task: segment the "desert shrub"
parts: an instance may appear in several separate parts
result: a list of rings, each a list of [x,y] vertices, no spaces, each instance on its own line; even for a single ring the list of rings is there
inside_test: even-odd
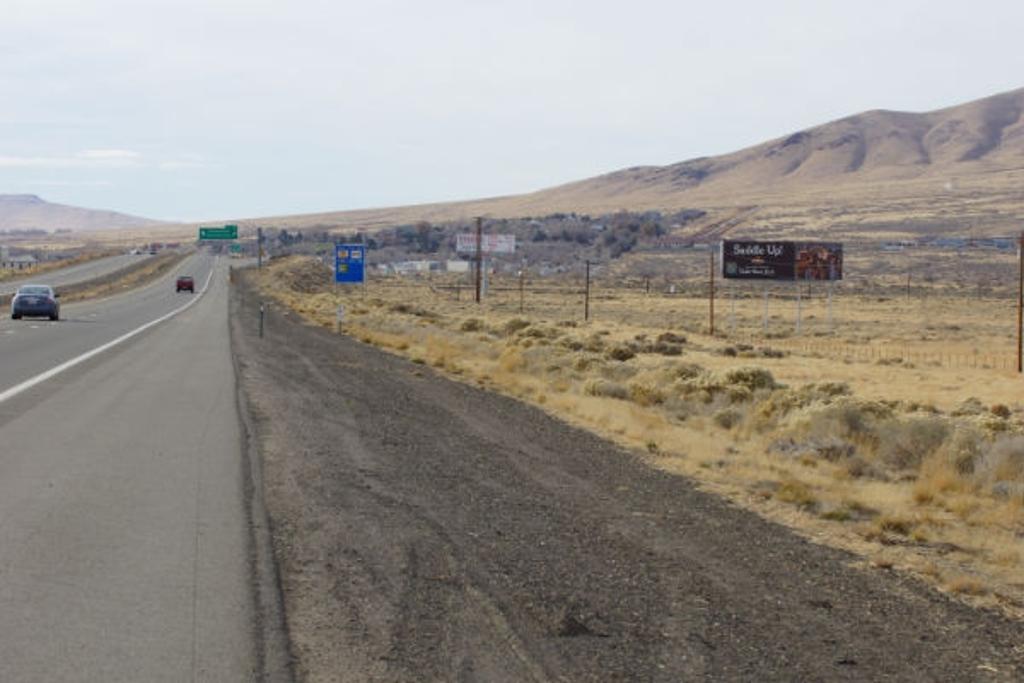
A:
[[[974,472],[977,463],[982,456],[985,440],[981,432],[971,425],[961,424],[956,427],[951,435],[940,448],[937,456],[950,465],[953,470],[959,475],[969,475]]]
[[[676,334],[671,332],[666,332],[658,335],[655,342],[663,344],[672,344],[679,345],[687,343],[687,338],[683,335]]]
[[[825,436],[807,439],[799,442],[791,438],[785,438],[776,441],[769,446],[769,451],[796,458],[808,456],[835,462],[852,457],[856,451],[855,445],[845,440],[835,436]]]
[[[923,460],[933,454],[943,443],[950,434],[950,425],[940,418],[929,417],[913,417],[903,420],[888,420],[877,427],[878,442],[877,453],[885,464],[896,469],[918,469]]]
[[[990,436],[1011,431],[1014,426],[1010,421],[996,416],[986,410],[986,411],[980,414],[974,415],[968,418],[973,425]]]
[[[721,384],[728,386],[740,386],[744,387],[752,392],[758,389],[773,389],[778,386],[770,372],[766,369],[754,366],[745,366],[727,370],[721,376]]]
[[[650,383],[634,383],[629,386],[629,397],[635,403],[641,406],[647,407],[664,403],[666,396],[663,390]]]
[[[644,350],[649,353],[654,353],[667,356],[677,356],[682,355],[683,351],[682,347],[677,344],[662,342],[659,341],[653,344],[647,345]]]
[[[806,484],[796,479],[787,479],[781,483],[775,491],[774,495],[777,500],[794,504],[800,507],[809,508],[813,507],[817,504],[817,500],[811,488]]]
[[[573,369],[579,372],[585,372],[593,368],[602,366],[604,362],[601,358],[584,354],[580,354],[574,359],[572,365]]]
[[[998,438],[977,461],[975,469],[976,476],[983,483],[992,484],[998,482],[1024,482],[1024,436],[1017,435]]]
[[[537,340],[557,339],[562,333],[555,328],[547,327],[540,325],[531,325],[519,331],[518,336],[522,338],[531,338]]]
[[[530,322],[526,320],[518,318],[514,318],[507,321],[502,327],[502,331],[506,336],[510,336],[521,330],[522,330],[530,326]]]
[[[437,319],[439,316],[435,313],[424,308],[405,303],[398,303],[390,306],[390,311],[396,313],[407,314],[427,319]]]
[[[565,348],[574,351],[578,351],[583,349],[584,345],[580,340],[569,337],[566,337],[560,340],[559,344]]]
[[[970,397],[963,400],[950,414],[957,417],[966,416],[973,416],[980,415],[987,412],[985,407],[979,399]]]
[[[717,411],[712,415],[712,419],[716,425],[724,429],[731,429],[738,424],[742,419],[742,414],[734,408],[724,408]]]
[[[605,348],[605,342],[603,338],[597,334],[591,334],[583,343],[584,350],[594,353],[601,353]]]
[[[621,384],[603,379],[594,379],[586,382],[584,386],[584,393],[589,396],[612,398],[622,400],[627,400],[631,397],[629,390]]]
[[[848,475],[854,478],[886,479],[885,475],[862,455],[855,454],[841,462],[842,466]]]
[[[683,363],[673,368],[672,373],[677,379],[686,380],[696,378],[704,372],[703,368],[693,363]]]
[[[499,357],[498,362],[499,366],[503,371],[512,373],[522,371],[526,366],[526,360],[520,350],[514,347],[509,347],[504,350]]]
[[[808,407],[798,422],[798,428],[813,437],[839,436],[854,443],[873,447],[877,439],[874,429],[875,422],[879,419],[879,411],[875,402],[855,400],[849,397],[842,398],[826,405]],[[883,412],[884,417],[890,417]]]
[[[484,322],[477,318],[469,318],[464,320],[460,326],[460,331],[465,332],[476,332],[484,330]]]
[[[1012,413],[1011,409],[1007,406],[1003,404],[995,404],[990,407],[990,412],[995,416],[1002,419],[1007,419],[1011,417]]]
[[[621,345],[616,345],[607,351],[606,356],[610,359],[623,362],[635,357],[635,351],[629,346],[619,344]]]
[[[600,373],[603,378],[618,382],[623,382],[632,378],[638,373],[638,369],[633,365],[626,363],[613,362],[611,363],[603,363],[599,368]]]
[[[753,399],[754,393],[747,386],[737,384],[724,387],[723,391],[730,403],[745,403],[750,401]]]

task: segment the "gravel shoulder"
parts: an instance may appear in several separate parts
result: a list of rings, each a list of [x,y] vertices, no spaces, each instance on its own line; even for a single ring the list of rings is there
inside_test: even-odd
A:
[[[994,613],[970,608],[898,574],[854,568],[851,554],[819,546],[694,487],[688,480],[651,469],[631,453],[519,402],[443,378],[423,367],[323,329],[302,324],[296,315],[269,310],[263,339],[258,338],[258,301],[241,275],[232,295],[233,344],[253,445],[261,456],[264,502],[268,513],[296,675],[303,680],[383,681],[458,680],[466,681],[893,680],[1020,680],[1024,675],[1021,625]]]

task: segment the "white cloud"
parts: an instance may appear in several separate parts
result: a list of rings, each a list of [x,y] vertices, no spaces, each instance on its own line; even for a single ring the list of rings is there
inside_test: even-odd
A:
[[[113,149],[93,149],[79,152],[76,157],[80,159],[102,161],[132,161],[140,159],[141,155],[137,152],[129,150]]]
[[[114,168],[135,167],[141,165],[141,157],[139,153],[127,150],[107,149],[93,149],[80,151],[72,156],[20,156],[0,155],[0,168],[38,168],[61,169],[88,168]]]
[[[159,170],[171,171],[197,169],[206,167],[206,163],[198,159],[175,159],[158,163]]]
[[[113,182],[105,180],[86,180],[82,181],[68,180],[36,180],[27,182],[30,185],[44,187],[113,187]]]

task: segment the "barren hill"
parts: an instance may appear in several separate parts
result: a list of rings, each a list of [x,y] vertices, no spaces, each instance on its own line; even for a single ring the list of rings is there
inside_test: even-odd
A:
[[[110,211],[88,209],[48,202],[35,195],[7,194],[0,194],[0,230],[21,230],[40,229],[49,231],[60,230],[81,231],[145,227],[159,225],[158,221]]]
[[[635,167],[528,194],[461,202],[362,210],[267,219],[287,227],[367,228],[403,222],[464,219],[477,215],[508,217],[572,211],[590,213],[620,210],[698,208],[708,210],[708,218],[687,229],[707,235],[750,233],[784,235],[806,233],[844,235],[896,236],[932,233],[987,235],[1016,233],[1024,219],[1024,88],[925,114],[874,110],[785,135],[765,143],[720,156],[693,159],[672,165]]]

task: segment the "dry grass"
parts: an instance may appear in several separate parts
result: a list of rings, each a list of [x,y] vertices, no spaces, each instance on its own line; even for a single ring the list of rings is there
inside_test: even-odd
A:
[[[64,288],[66,293],[62,295],[65,303],[109,296],[142,286],[157,279],[174,268],[189,255],[188,254],[166,253],[122,272],[113,277],[103,279],[99,282],[79,287]]]
[[[1024,412],[1019,401],[1020,378],[998,369],[879,364],[871,358],[838,362],[792,346],[786,354],[771,353],[779,340],[740,342],[734,337],[707,337],[687,311],[707,305],[700,301],[608,290],[599,293],[600,322],[580,322],[574,299],[536,296],[525,314],[499,294],[482,306],[455,300],[429,288],[376,282],[363,291],[332,293],[321,265],[297,258],[272,264],[260,277],[263,290],[318,324],[333,328],[335,305],[343,302],[349,312],[345,332],[470,382],[529,401],[569,422],[598,433],[645,454],[653,466],[693,477],[709,488],[814,538],[919,574],[943,588],[952,576],[970,575],[984,588],[949,588],[952,592],[983,604],[998,604],[1011,612],[1024,605],[1024,579],[1019,562],[1024,549]],[[934,305],[928,323],[937,335],[966,330],[957,317],[969,309],[954,300]],[[871,328],[888,337],[911,339],[920,320]],[[871,301],[863,300],[855,317],[877,316]],[[678,347],[678,355],[665,355],[660,343]]]
[[[87,251],[71,258],[51,261],[45,261],[33,267],[20,270],[0,270],[0,282],[43,274],[52,271],[85,263],[121,253],[121,250],[101,249]]]

